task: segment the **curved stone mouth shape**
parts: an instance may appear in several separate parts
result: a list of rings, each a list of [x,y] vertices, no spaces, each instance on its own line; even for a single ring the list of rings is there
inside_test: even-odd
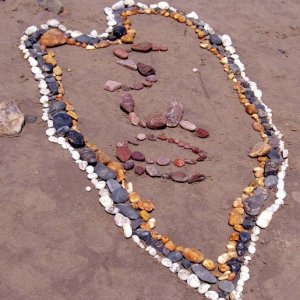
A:
[[[69,30],[57,20],[52,19],[39,27],[33,25],[27,28],[21,38],[19,48],[30,65],[31,70],[39,84],[43,113],[42,118],[48,125],[46,132],[49,141],[55,143],[68,150],[72,158],[81,170],[86,172],[91,182],[99,192],[99,201],[108,213],[114,215],[115,224],[123,229],[124,237],[133,241],[179,278],[208,299],[242,299],[244,284],[249,278],[249,264],[254,256],[260,231],[268,226],[273,216],[284,203],[286,195],[284,187],[285,174],[288,167],[288,150],[284,147],[283,136],[272,122],[272,111],[262,101],[262,93],[254,82],[247,77],[244,66],[236,52],[228,35],[217,35],[209,25],[201,20],[195,12],[187,14],[170,6],[166,1],[148,6],[131,0],[119,1],[110,7],[105,7],[104,11],[107,17],[107,28],[103,34],[94,30],[88,35],[76,30]],[[200,47],[209,51],[219,59],[247,113],[254,119],[253,127],[260,135],[263,141],[254,146],[249,157],[257,158],[258,166],[254,169],[255,177],[251,185],[245,188],[239,198],[235,200],[229,215],[229,223],[234,229],[226,246],[227,251],[219,256],[216,262],[208,258],[198,249],[176,246],[169,238],[154,231],[156,221],[151,215],[155,205],[149,200],[141,200],[139,194],[134,192],[132,183],[126,181],[124,168],[121,163],[111,160],[101,149],[97,149],[93,144],[87,143],[78,129],[78,118],[71,103],[63,100],[64,92],[62,82],[62,70],[57,64],[54,53],[49,53],[47,48],[67,44],[80,46],[88,50],[92,50],[120,43],[132,43],[136,32],[132,29],[129,17],[137,14],[152,14],[168,17],[188,26],[197,33],[200,43]],[[276,195],[273,204],[266,208],[264,203],[271,189],[276,189]]]

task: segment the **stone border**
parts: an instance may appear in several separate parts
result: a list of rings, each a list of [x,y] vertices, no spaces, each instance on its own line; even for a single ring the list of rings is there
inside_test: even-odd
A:
[[[256,243],[259,238],[260,231],[268,226],[273,216],[283,204],[286,196],[284,179],[288,165],[288,151],[284,146],[283,136],[272,122],[272,110],[262,102],[262,92],[257,87],[256,83],[250,80],[245,73],[245,68],[236,52],[228,35],[217,36],[212,28],[206,23],[200,20],[195,12],[185,14],[172,7],[166,2],[162,2],[148,6],[139,2],[135,4],[133,0],[117,1],[111,8],[106,7],[104,11],[107,16],[107,28],[105,32],[99,35],[94,29],[89,36],[97,41],[110,39],[112,41],[122,41],[122,36],[128,35],[128,29],[123,31],[121,15],[129,11],[129,15],[133,15],[132,11],[142,11],[147,14],[153,13],[168,16],[172,15],[177,21],[199,29],[200,47],[207,49],[217,56],[224,66],[224,70],[228,73],[228,78],[235,83],[235,87],[240,97],[240,102],[246,106],[246,110],[258,123],[262,120],[263,130],[259,132],[265,142],[269,142],[269,136],[275,144],[277,140],[278,145],[267,151],[258,147],[254,150],[265,152],[257,155],[252,153],[255,157],[265,157],[273,151],[269,159],[259,161],[264,168],[266,160],[273,162],[279,160],[280,164],[271,167],[277,176],[277,187],[276,198],[273,204],[263,210],[256,219],[256,226],[252,228],[251,241],[247,248],[249,255],[243,255],[243,260],[236,286],[223,297],[210,288],[209,284],[200,282],[198,274],[191,274],[187,269],[181,269],[179,264],[159,255],[157,250],[152,246],[147,246],[139,236],[133,233],[130,219],[119,213],[112,199],[113,187],[109,183],[107,189],[105,180],[98,181],[98,174],[94,172],[95,168],[86,161],[80,159],[80,154],[75,147],[79,144],[84,145],[84,138],[76,129],[76,116],[71,120],[70,129],[67,135],[67,139],[63,136],[56,137],[57,132],[54,126],[55,121],[51,120],[49,102],[63,99],[57,97],[49,87],[50,83],[46,81],[45,74],[50,71],[40,68],[43,55],[47,54],[46,50],[39,47],[37,43],[42,33],[52,28],[57,28],[75,40],[83,36],[82,32],[69,30],[57,20],[53,19],[49,20],[39,28],[35,26],[28,27],[21,39],[19,47],[31,66],[31,70],[39,84],[41,96],[40,101],[43,106],[43,119],[49,127],[46,131],[49,141],[61,145],[62,149],[67,149],[81,170],[86,170],[88,177],[99,191],[100,197],[99,201],[104,206],[106,211],[115,215],[115,221],[117,225],[123,227],[125,238],[131,238],[138,246],[146,251],[164,266],[169,268],[172,273],[178,273],[178,277],[193,288],[197,288],[200,294],[204,294],[207,299],[222,300],[229,297],[233,300],[242,299],[242,295],[244,284],[250,277],[248,264],[253,258],[256,251]],[[241,200],[246,200],[253,196],[254,186],[249,186],[243,192],[247,197]],[[253,102],[262,111],[260,115],[255,110],[251,112],[247,111],[247,107]],[[125,184],[123,180],[123,186],[129,193],[133,191],[132,183]],[[91,50],[97,48],[96,43],[84,45],[86,49]],[[227,262],[225,253],[218,258],[219,263]],[[222,46],[224,50],[225,57],[218,56]],[[238,87],[239,80],[244,84]],[[220,289],[224,292],[224,287]],[[215,44],[219,46],[214,48]],[[198,272],[193,269],[194,273]]]

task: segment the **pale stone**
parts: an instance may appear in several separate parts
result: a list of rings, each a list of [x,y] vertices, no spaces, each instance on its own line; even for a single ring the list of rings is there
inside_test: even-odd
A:
[[[202,284],[201,283],[198,289],[198,291],[200,294],[204,294],[209,290],[210,286],[209,284],[205,283]]]
[[[205,297],[210,300],[218,300],[219,298],[219,296],[217,292],[215,291],[208,291],[205,293]]]
[[[111,8],[113,9],[111,10],[119,10],[124,8],[125,6],[124,5],[124,1],[120,1],[116,2],[114,5],[113,4]]]
[[[29,27],[25,30],[25,34],[28,36],[32,35],[34,33],[38,30],[37,26],[33,26],[35,25]]]
[[[105,196],[101,196],[99,199],[99,201],[103,207],[108,208],[113,206],[113,200],[107,195],[103,195]]]
[[[171,260],[167,258],[163,258],[161,262],[162,265],[169,268],[170,267],[172,266],[172,261]]]
[[[57,27],[61,24],[60,23],[57,19],[50,19],[47,21],[47,25],[51,26],[52,27]]]
[[[196,12],[193,11],[185,16],[188,18],[198,20],[199,18]]]
[[[132,235],[132,228],[130,224],[128,223],[124,223],[126,224],[123,224],[124,237],[126,238],[130,238]]]
[[[160,1],[157,5],[157,7],[163,10],[168,10],[169,8],[169,4],[167,2],[163,1],[161,3]]]
[[[268,227],[269,224],[273,216],[273,214],[272,212],[268,210],[264,210],[258,217],[256,223],[256,225],[260,227],[260,228],[264,228]]]
[[[177,263],[173,263],[171,267],[169,267],[170,271],[173,273],[177,273],[180,269],[180,265]]]
[[[189,276],[187,280],[187,283],[190,287],[195,288],[199,288],[200,284],[200,281],[198,277],[196,276],[198,275],[193,274],[189,275]]]
[[[185,281],[189,278],[190,272],[188,270],[184,269],[180,269],[178,272],[178,277],[180,280]]]

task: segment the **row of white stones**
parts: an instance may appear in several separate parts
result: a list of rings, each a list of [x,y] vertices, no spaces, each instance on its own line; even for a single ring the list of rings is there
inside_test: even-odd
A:
[[[130,223],[130,219],[120,214],[109,195],[109,191],[106,187],[106,182],[98,179],[93,167],[88,165],[86,161],[80,160],[80,154],[67,141],[65,137],[55,137],[56,130],[53,126],[53,121],[49,119],[49,90],[41,70],[36,59],[32,57],[24,42],[28,39],[28,37],[39,29],[34,25],[29,27],[25,30],[25,34],[21,38],[19,48],[24,53],[24,59],[28,60],[36,80],[39,81],[39,87],[41,96],[40,101],[43,107],[43,111],[42,120],[47,122],[48,128],[46,132],[49,142],[55,143],[59,145],[70,152],[72,158],[81,170],[86,172],[88,178],[98,191],[100,196],[99,201],[108,213],[115,215],[114,219],[117,226],[122,227],[125,238],[131,238],[139,247],[143,249],[173,273],[177,273],[180,280],[186,281],[189,286],[195,289],[197,288],[200,294],[204,294],[207,299],[214,300],[226,300],[219,297],[218,293],[210,289],[210,285],[206,283],[201,283],[199,279],[195,274],[191,274],[188,270],[182,269],[178,263],[173,263],[170,259],[160,256],[154,248],[150,246],[145,246],[138,236],[132,234],[132,229]],[[244,261],[235,290],[231,292],[230,299],[235,300],[242,299],[242,294],[245,283],[250,277],[248,264],[252,259],[256,251],[256,243],[259,239],[260,229],[268,226],[273,216],[284,203],[286,192],[284,188],[284,180],[288,164],[288,151],[285,147],[282,134],[272,122],[272,110],[265,105],[262,101],[262,92],[257,88],[257,84],[249,79],[246,74],[244,65],[240,60],[232,44],[231,38],[227,35],[222,35],[221,38],[226,51],[230,52],[235,64],[241,69],[241,75],[249,84],[254,94],[265,108],[269,122],[272,126],[279,141],[279,146],[284,159],[281,165],[278,175],[278,180],[276,196],[274,203],[261,212],[256,221],[256,226],[252,230],[251,241],[248,247],[249,255],[244,255]],[[139,2],[136,5],[134,0],[127,0],[123,1],[117,1],[111,8],[107,7],[103,10],[107,16],[107,28],[105,33],[99,34],[94,29],[89,36],[104,38],[113,31],[113,26],[116,25],[114,11],[135,5],[142,9],[147,9],[148,6]],[[74,38],[83,34],[79,31],[73,31],[68,29],[56,19],[50,19],[46,24],[42,24],[41,28],[46,30],[50,27],[57,28],[69,34]],[[176,12],[175,8],[169,6],[168,2],[160,2],[157,4],[151,4],[149,8],[169,9]],[[204,28],[211,34],[215,33],[210,25],[202,21]],[[194,11],[185,16],[191,19],[199,20],[198,16]],[[126,186],[128,193],[133,192],[133,186],[131,182]],[[151,218],[154,225],[155,219]],[[233,82],[238,81],[233,78]],[[221,261],[221,256],[217,259]]]

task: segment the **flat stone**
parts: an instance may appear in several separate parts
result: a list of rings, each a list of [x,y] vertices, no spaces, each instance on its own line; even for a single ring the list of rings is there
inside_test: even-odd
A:
[[[136,112],[133,112],[129,113],[129,117],[128,115],[130,123],[135,126],[139,125],[140,121],[140,120],[135,113]]]
[[[198,264],[194,264],[192,267],[192,271],[196,274],[199,279],[203,281],[211,284],[215,284],[217,281],[216,277],[212,275],[213,274],[202,266],[203,265]]]
[[[185,164],[184,160],[178,158],[173,161],[175,162],[173,162],[176,167],[183,167]]]
[[[146,87],[151,87],[152,85],[152,83],[146,80],[142,81],[143,86]]]
[[[147,164],[153,164],[156,162],[151,158],[146,158],[145,161]]]
[[[131,156],[131,152],[127,145],[122,145],[124,146],[117,147],[117,151],[116,155],[118,159],[122,162],[125,162],[129,160]]]
[[[206,130],[202,128],[196,128],[196,131],[194,132],[194,136],[201,138],[207,138],[209,136],[209,132]]]
[[[155,75],[155,69],[152,67],[141,62],[138,62],[137,65],[137,69],[140,74],[144,76]]]
[[[144,88],[144,84],[141,82],[137,83],[135,83],[131,85],[131,88],[134,90],[140,90]]]
[[[20,133],[22,129],[24,122],[25,118],[23,114],[16,103],[14,101],[11,101],[7,102],[1,102],[0,105],[0,136],[12,136]]]
[[[116,177],[116,173],[112,170],[104,165],[105,164],[99,163],[95,166],[94,171],[99,177],[101,179],[106,181],[110,179],[115,179]]]
[[[154,166],[146,166],[146,173],[151,177],[161,177],[161,172]]]
[[[127,59],[128,57],[128,53],[125,49],[121,48],[116,48],[113,50],[113,54],[117,57],[121,59]]]
[[[146,134],[142,133],[141,133],[137,135],[137,139],[140,141],[144,141],[146,138]]]
[[[264,200],[264,199],[263,195],[259,194],[248,198],[243,201],[245,212],[249,215],[254,216],[258,215],[262,207]]]
[[[187,130],[190,131],[195,131],[197,127],[196,126],[196,125],[191,122],[185,120],[181,120],[179,123],[179,124],[182,128]]]
[[[119,89],[121,89],[122,85],[122,83],[110,80],[108,80],[105,84],[104,89],[108,91],[113,92]]]
[[[268,154],[271,150],[272,149],[270,145],[264,142],[259,142],[254,146],[249,154],[249,156],[254,158],[257,157],[263,156]]]
[[[135,103],[133,99],[132,94],[128,93],[126,93],[121,96],[120,105],[120,107],[124,112],[129,113],[134,111]]]
[[[141,42],[143,43],[133,44],[131,47],[132,50],[135,51],[145,53],[150,52],[152,49],[152,43],[146,42]]]
[[[187,259],[184,258],[181,263],[182,266],[186,269],[190,268],[191,266],[191,262]]]
[[[156,163],[160,166],[166,166],[170,164],[170,159],[167,157],[159,157],[156,161]]]
[[[117,65],[118,64],[122,66],[131,70],[132,70],[136,71],[137,69],[137,64],[132,60],[128,59],[124,61],[122,60],[123,61],[119,61],[121,60],[117,61]]]
[[[188,176],[183,172],[174,172],[169,175],[171,175],[171,179],[176,182],[184,183],[185,182],[188,180]]]
[[[268,160],[267,161],[265,165],[264,176],[267,177],[271,175],[277,175],[279,168],[279,167],[277,162],[270,159]]]
[[[88,148],[84,148],[84,149],[79,150],[80,155],[80,159],[84,161],[86,161],[90,164],[92,164],[92,165],[97,163],[97,159],[96,154],[94,150]]]
[[[165,116],[161,113],[156,113],[152,115],[150,115],[147,119],[146,124],[148,128],[153,129],[161,129],[166,127],[166,120]]]
[[[39,41],[40,44],[46,47],[52,47],[59,46],[67,43],[67,37],[63,32],[56,28],[53,28],[49,30],[42,35]]]
[[[124,169],[126,170],[130,170],[134,168],[134,162],[130,160],[128,161],[126,161],[123,165]]]
[[[145,161],[145,157],[144,154],[138,151],[135,151],[131,153],[131,158],[136,161]]]
[[[175,250],[175,251],[168,252],[170,253],[167,255],[167,259],[168,257],[173,263],[181,261],[183,258],[183,254],[180,252]]]
[[[168,46],[166,44],[162,44],[159,48],[160,51],[168,51]]]
[[[192,184],[193,183],[199,182],[205,180],[205,175],[204,175],[200,173],[196,173],[191,175],[188,177],[188,183]]]
[[[115,206],[119,209],[119,213],[120,213],[125,216],[132,220],[140,219],[139,218],[139,213],[134,209],[131,206],[123,204],[118,204]]]
[[[174,101],[170,103],[170,106],[169,106],[165,115],[166,119],[166,126],[169,127],[177,127],[182,118],[184,112],[182,104],[176,101]]]
[[[129,196],[127,191],[125,189],[121,188],[120,188],[116,190],[114,190],[111,194],[111,198],[114,202],[114,203],[118,204],[121,203],[125,203],[128,199]]]
[[[69,130],[66,135],[67,135],[68,140],[71,146],[73,146],[75,148],[79,148],[84,147],[85,143],[83,135],[79,132],[75,130]]]
[[[203,261],[204,260],[204,256],[202,252],[200,250],[192,248],[185,248],[183,252],[183,256],[191,262],[195,263],[199,263]]]
[[[278,181],[277,176],[273,175],[270,175],[266,177],[264,181],[265,186],[269,189],[271,189],[275,187],[276,185],[277,187],[277,183]]]

